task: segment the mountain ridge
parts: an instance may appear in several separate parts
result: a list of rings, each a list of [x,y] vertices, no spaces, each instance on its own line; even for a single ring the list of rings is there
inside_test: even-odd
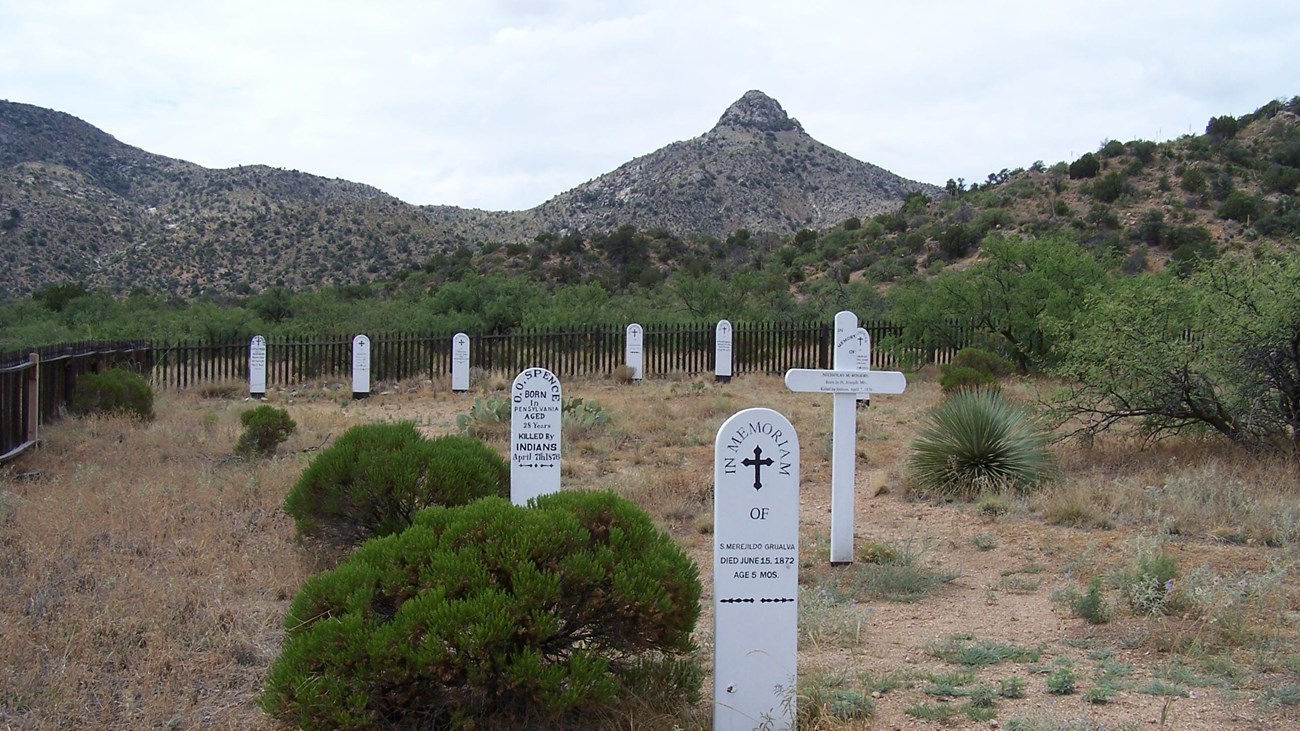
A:
[[[540,234],[607,231],[622,225],[666,229],[682,235],[723,237],[738,229],[788,234],[801,228],[826,226],[853,215],[869,215],[897,206],[908,191],[938,192],[935,186],[909,181],[815,142],[770,96],[751,90],[729,107],[712,130],[691,140],[674,142],[524,211],[490,211],[442,205],[415,206],[366,184],[257,165],[212,169],[135,148],[67,113],[14,102],[0,102],[0,255],[6,263],[0,286],[10,296],[22,296],[51,283],[71,282],[123,292],[137,288],[183,296],[238,293],[278,284],[294,287],[360,283],[419,265],[430,257],[465,247],[528,242]]]

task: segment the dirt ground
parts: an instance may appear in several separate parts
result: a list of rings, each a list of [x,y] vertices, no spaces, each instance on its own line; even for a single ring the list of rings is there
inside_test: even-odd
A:
[[[799,669],[839,675],[904,673],[916,677],[962,669],[931,656],[926,647],[957,634],[1041,650],[1038,663],[1003,663],[977,671],[977,680],[994,684],[1012,674],[1025,680],[1024,699],[998,699],[996,719],[973,721],[961,716],[923,721],[904,712],[919,703],[956,704],[960,699],[937,699],[924,693],[924,682],[878,694],[871,720],[827,727],[884,729],[995,728],[1008,719],[1042,721],[1045,728],[1121,728],[1129,724],[1196,731],[1218,729],[1300,729],[1300,715],[1262,705],[1260,688],[1230,686],[1223,682],[1188,688],[1184,697],[1120,690],[1104,703],[1086,703],[1081,694],[1053,695],[1044,689],[1045,668],[1067,663],[1075,670],[1082,691],[1100,663],[1129,668],[1122,685],[1139,688],[1171,660],[1145,641],[1158,624],[1178,621],[1116,611],[1114,621],[1097,627],[1075,616],[1053,596],[1066,589],[1080,589],[1084,579],[1119,567],[1129,541],[1152,532],[1149,525],[1093,530],[1053,526],[1026,508],[986,518],[969,503],[918,500],[904,495],[903,476],[906,447],[924,410],[943,399],[933,383],[918,380],[904,397],[879,397],[869,409],[859,409],[855,544],[873,542],[918,547],[926,563],[959,576],[916,603],[869,601],[857,607],[866,618],[857,646],[835,648],[804,641],[799,658]],[[830,568],[826,540],[830,527],[830,397],[789,393],[776,377],[752,377],[722,386],[698,380],[619,387],[602,381],[576,384],[564,392],[606,405],[630,437],[624,449],[603,451],[593,465],[582,458],[587,448],[564,446],[571,471],[564,484],[579,487],[614,487],[637,496],[638,485],[657,469],[708,482],[712,473],[712,436],[725,417],[743,408],[766,405],[787,415],[799,432],[803,453],[801,488],[802,580],[807,585],[811,574],[853,570],[849,567]],[[708,501],[690,518],[659,515],[702,567],[706,607],[697,632],[702,649],[711,647],[711,541],[699,532],[712,508]],[[1191,539],[1172,544],[1183,566],[1255,567],[1266,560],[1262,548]],[[435,416],[430,403],[410,402],[379,407],[386,417],[422,419],[436,433],[452,423],[454,414]],[[692,417],[707,422],[695,430],[681,421]],[[638,392],[654,394],[650,404],[639,403]],[[1295,682],[1295,672],[1286,672],[1276,682]],[[691,492],[712,487],[696,483]]]
[[[155,425],[65,422],[50,428],[43,449],[0,472],[0,489],[14,504],[3,541],[10,601],[0,599],[1,639],[14,656],[5,662],[9,690],[0,691],[0,728],[149,727],[267,728],[254,702],[279,640],[278,621],[311,566],[292,541],[291,523],[275,513],[287,488],[313,454],[353,423],[411,420],[430,436],[453,432],[474,401],[505,393],[505,378],[477,374],[474,394],[453,394],[425,383],[378,384],[372,398],[353,402],[339,383],[269,393],[270,403],[288,408],[300,427],[273,462],[250,467],[230,458],[240,412],[252,405],[238,394],[162,393]],[[1195,731],[1300,728],[1300,650],[1292,647],[1299,620],[1294,548],[1218,541],[1195,535],[1166,536],[1166,547],[1186,570],[1203,566],[1231,579],[1270,572],[1284,584],[1269,614],[1249,613],[1241,633],[1257,639],[1210,653],[1199,640],[1215,628],[1196,616],[1146,616],[1130,611],[1110,589],[1113,621],[1095,626],[1072,614],[1060,592],[1085,588],[1089,578],[1113,576],[1132,557],[1134,541],[1159,533],[1159,520],[1081,529],[1050,524],[1030,500],[1010,499],[1005,512],[982,510],[972,503],[919,499],[905,494],[905,459],[918,422],[943,394],[922,376],[902,396],[880,397],[858,417],[856,545],[885,544],[908,551],[919,565],[954,576],[911,603],[865,598],[824,608],[802,632],[799,660],[800,684],[860,691],[875,708],[869,717],[837,719],[824,712],[803,729],[1068,729],[1072,731],[1157,727]],[[776,376],[755,376],[720,385],[700,378],[663,379],[630,385],[601,380],[566,383],[564,396],[598,403],[612,422],[565,439],[563,478],[565,488],[611,488],[642,505],[697,560],[706,593],[697,635],[702,659],[711,655],[712,439],[729,415],[752,405],[774,408],[791,419],[801,442],[801,583],[808,595],[850,577],[863,566],[829,567],[830,397],[789,393]],[[111,670],[77,675],[75,646],[95,665],[97,628],[59,627],[55,610],[33,619],[33,604],[58,572],[92,565],[94,555],[109,552],[124,577],[139,560],[138,582],[155,582],[157,602],[179,602],[174,594],[205,593],[204,565],[226,585],[193,610],[208,623],[225,623],[225,635],[191,640],[171,658],[162,638]],[[1010,660],[968,669],[937,657],[935,648],[944,643],[999,643],[1034,651],[1035,660]],[[111,489],[119,474],[166,468],[166,490],[149,499],[167,503],[147,519]],[[120,599],[103,580],[85,590],[101,625],[150,605],[150,589],[138,587]],[[53,488],[106,493],[103,504],[78,497],[75,504],[104,515],[109,528],[71,526],[48,501]],[[1059,446],[1063,465],[1098,464],[1104,475],[1065,472],[1062,481],[1090,485],[1126,480],[1124,461]],[[1023,698],[997,697],[989,719],[944,711],[966,706],[965,692],[981,684],[993,687],[1018,676]],[[1152,481],[1184,469],[1196,446],[1142,459]],[[135,707],[91,714],[90,699],[152,683],[133,693]],[[194,511],[206,499],[223,522],[213,533],[195,534]],[[1049,693],[1046,678],[1064,666],[1077,676],[1076,692]],[[965,671],[957,695],[935,692],[936,678]],[[1113,692],[1089,695],[1103,672],[1111,673]],[[65,668],[54,672],[18,666],[30,655],[38,665]],[[69,591],[59,607],[74,613],[76,593]],[[40,697],[61,695],[63,705],[40,706]],[[192,697],[180,703],[168,688],[184,688]],[[134,449],[153,450],[147,460],[130,457]],[[159,537],[122,538],[154,530]]]

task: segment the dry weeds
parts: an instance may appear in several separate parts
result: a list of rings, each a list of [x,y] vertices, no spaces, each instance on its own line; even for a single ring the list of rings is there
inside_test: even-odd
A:
[[[1158,719],[1168,698],[1141,691],[1172,682],[1194,694],[1165,709],[1183,729],[1293,727],[1300,654],[1293,650],[1300,618],[1296,573],[1300,528],[1300,482],[1294,462],[1245,455],[1212,442],[1187,439],[1155,446],[1119,439],[1056,447],[1065,479],[1038,495],[986,511],[969,504],[924,502],[906,497],[900,477],[914,423],[942,398],[936,385],[920,377],[903,396],[883,397],[859,413],[859,542],[924,545],[926,568],[960,575],[914,605],[874,600],[806,601],[800,665],[816,729],[939,728],[948,723],[907,716],[904,709],[931,702],[920,680],[947,667],[924,651],[930,642],[965,631],[982,640],[1044,648],[1042,666],[1000,665],[978,670],[972,685],[996,685],[1012,674],[1027,678],[1024,699],[997,699],[996,716],[1003,721],[1046,714],[1104,724]],[[294,539],[292,522],[280,511],[284,495],[315,451],[357,422],[413,420],[430,435],[451,432],[474,398],[504,392],[509,379],[491,373],[471,396],[405,383],[360,402],[326,382],[272,395],[273,404],[287,407],[300,428],[271,461],[243,462],[232,456],[245,400],[160,392],[157,421],[147,425],[120,419],[69,420],[46,428],[44,446],[0,471],[0,726],[7,728],[272,728],[256,705],[264,673],[277,653],[286,604],[321,561]],[[821,563],[828,513],[830,398],[786,392],[779,377],[764,375],[718,385],[701,379],[620,384],[606,379],[565,383],[565,395],[599,402],[614,421],[564,444],[566,487],[615,489],[645,507],[706,569],[710,565],[712,438],[725,417],[748,406],[771,406],[791,418],[802,443],[804,565]],[[1141,617],[1120,607],[1112,623],[1095,628],[1052,602],[1052,593],[1112,576],[1132,558],[1131,541],[1138,536],[1158,537],[1178,559],[1193,603],[1179,616]],[[1103,664],[1121,659],[1134,670],[1108,704],[1059,707],[1043,688],[1043,674],[1068,660],[1085,687]],[[625,711],[611,725],[620,729],[706,728],[708,701],[674,720]],[[806,597],[830,586],[832,573],[821,566],[805,571]],[[1160,677],[1170,662],[1182,663],[1203,686]],[[697,637],[707,659],[712,622],[707,607]],[[1036,385],[1010,384],[1009,394],[1031,402]],[[861,677],[912,678],[876,687]]]

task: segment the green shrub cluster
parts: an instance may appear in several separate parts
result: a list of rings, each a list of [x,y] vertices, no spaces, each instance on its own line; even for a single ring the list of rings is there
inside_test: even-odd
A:
[[[153,405],[154,395],[148,383],[142,376],[124,369],[112,368],[100,373],[85,373],[78,378],[69,402],[69,410],[76,415],[85,415],[94,413],[127,415],[144,421],[152,421],[155,417]]]
[[[940,385],[944,393],[949,394],[959,391],[997,388],[999,378],[1011,373],[1012,365],[994,353],[975,348],[964,348],[957,353],[951,362],[941,366]]]
[[[406,531],[366,542],[340,567],[309,579],[293,602],[285,622],[288,638],[268,677],[261,703],[267,713],[302,729],[450,728],[472,729],[579,727],[648,683],[674,686],[673,708],[697,701],[702,674],[690,655],[701,590],[697,567],[637,506],[611,493],[567,491],[540,497],[527,509],[493,497],[455,508],[436,507],[420,512]]]
[[[1026,412],[1005,400],[997,391],[977,390],[958,393],[930,412],[921,428],[919,437],[912,442],[908,465],[911,483],[922,492],[970,498],[987,491],[1008,490],[1026,491],[1048,480],[1055,472],[1053,463],[1046,449],[1047,435]]]
[[[478,441],[454,434],[432,439],[425,438],[411,422],[391,424],[371,424],[352,427],[310,463],[286,498],[285,511],[296,519],[299,533],[345,544],[398,532],[409,526],[418,510],[435,505],[457,506],[488,496],[509,496],[509,466],[498,453]]]
[[[240,422],[246,428],[239,438],[235,450],[238,455],[248,458],[267,457],[274,454],[278,445],[286,440],[296,429],[296,424],[285,409],[263,404],[240,414]]]

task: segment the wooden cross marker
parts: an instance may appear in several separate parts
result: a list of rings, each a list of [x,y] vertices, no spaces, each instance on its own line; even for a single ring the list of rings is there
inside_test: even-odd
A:
[[[786,372],[785,381],[786,387],[795,392],[829,393],[833,395],[832,466],[831,505],[831,565],[851,564],[853,559],[856,446],[856,400],[874,394],[902,394],[906,387],[906,378],[902,372],[859,370],[857,360],[859,330],[856,316],[850,312],[840,312],[835,317],[836,345],[833,370],[793,369]]]

